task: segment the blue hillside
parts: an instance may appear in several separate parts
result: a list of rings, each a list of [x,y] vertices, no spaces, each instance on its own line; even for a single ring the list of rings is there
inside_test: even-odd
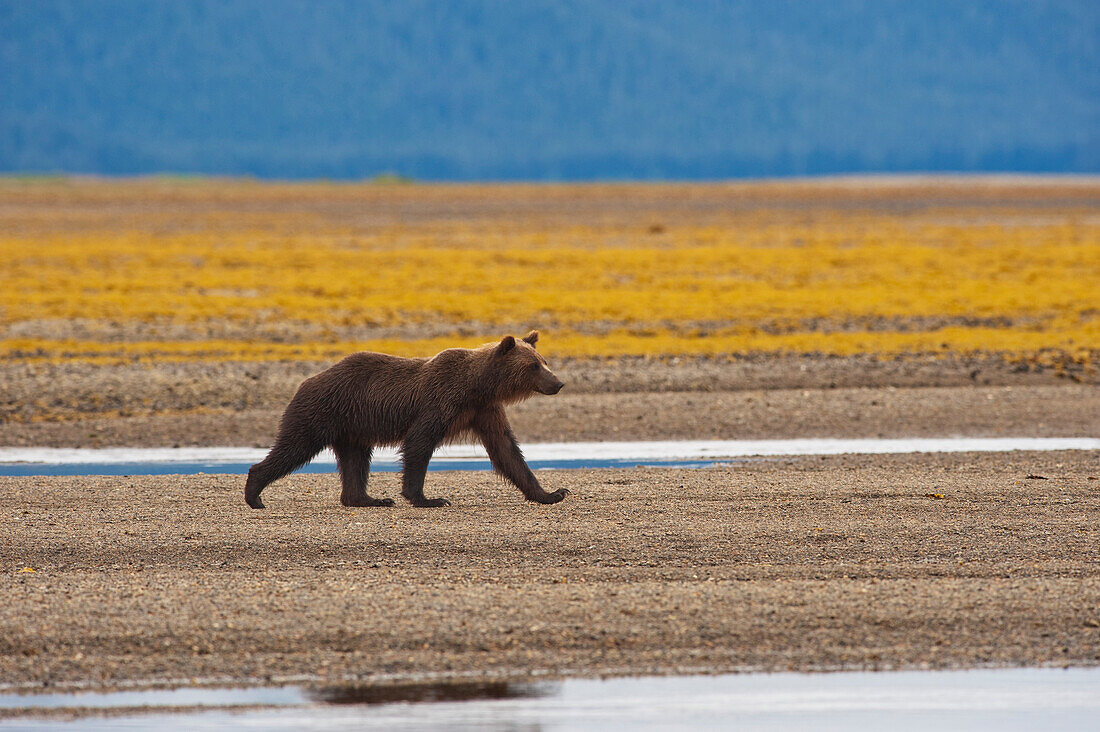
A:
[[[599,0],[336,2],[297,0],[176,2],[8,0],[0,3],[0,171],[136,174],[166,172],[286,177],[362,178],[388,171],[421,179],[617,179],[754,177],[873,171],[1019,171],[1092,172],[1100,171],[1100,3],[1090,0],[1057,2],[849,0],[770,2]]]

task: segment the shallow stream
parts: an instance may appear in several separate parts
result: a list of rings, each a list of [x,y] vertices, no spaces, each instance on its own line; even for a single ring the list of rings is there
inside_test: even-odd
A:
[[[164,691],[127,691],[112,693],[24,695],[0,692],[0,709],[10,714],[67,714],[78,717],[60,725],[58,717],[34,719],[24,716],[0,722],[2,728],[95,730],[153,728],[163,732],[241,727],[261,730],[350,728],[396,730],[575,730],[728,729],[751,730],[916,729],[1019,730],[1094,729],[1100,714],[1100,668],[938,671],[742,674],[707,676],[653,677],[526,683],[504,681],[417,683],[382,686],[351,685],[221,689],[187,688]],[[180,712],[156,711],[157,707],[189,708]]]
[[[719,463],[765,457],[818,455],[974,452],[1003,452],[1021,450],[1100,450],[1100,438],[1037,438],[1015,437],[983,438],[948,437],[944,438],[725,440],[545,443],[531,443],[522,448],[532,469],[636,467],[705,467]],[[266,449],[231,447],[133,448],[9,448],[0,448],[0,475],[15,476],[71,475],[153,475],[215,473],[242,474],[266,455]],[[430,470],[488,470],[491,466],[481,446],[453,445],[440,448],[430,464]],[[400,470],[399,454],[392,448],[376,450],[371,469],[379,471]],[[304,468],[303,472],[331,472],[336,469],[332,452],[326,451]]]

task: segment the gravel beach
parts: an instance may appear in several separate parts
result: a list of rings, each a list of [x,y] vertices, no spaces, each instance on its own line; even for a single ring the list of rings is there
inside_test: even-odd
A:
[[[326,681],[445,677],[713,672],[730,670],[935,668],[995,665],[1094,665],[1100,663],[1100,462],[1094,452],[813,457],[749,462],[702,470],[650,469],[540,472],[544,486],[572,490],[566,502],[550,507],[530,505],[488,473],[432,473],[426,490],[455,502],[447,509],[345,509],[338,505],[335,475],[295,475],[268,488],[266,511],[250,511],[241,500],[241,476],[0,478],[0,564],[9,577],[0,610],[0,681],[7,690],[158,684],[184,681],[276,683],[289,679]],[[373,494],[398,497],[397,475],[375,474]]]

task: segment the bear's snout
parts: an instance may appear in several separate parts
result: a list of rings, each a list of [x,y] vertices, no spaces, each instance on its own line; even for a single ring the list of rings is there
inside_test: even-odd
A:
[[[535,387],[538,392],[547,395],[553,395],[558,393],[565,384],[553,374],[547,371],[538,381]]]

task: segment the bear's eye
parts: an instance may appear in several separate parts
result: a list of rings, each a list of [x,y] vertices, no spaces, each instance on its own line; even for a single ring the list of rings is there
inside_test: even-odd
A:
[[[540,364],[536,362],[531,364],[528,368],[532,371],[536,371],[540,369]]]

